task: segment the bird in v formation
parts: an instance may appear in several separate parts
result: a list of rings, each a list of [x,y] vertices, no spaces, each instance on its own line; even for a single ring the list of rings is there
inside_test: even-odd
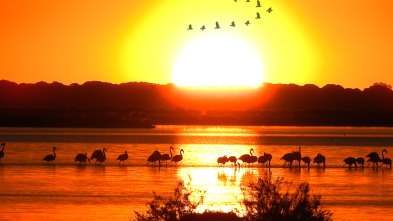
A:
[[[216,21],[214,30],[215,29],[219,29],[221,28],[219,24],[220,23]],[[256,12],[256,18],[254,19],[261,19],[261,16],[259,12]],[[236,27],[235,21],[232,21],[230,25],[228,26],[235,27]],[[266,12],[271,13],[273,11],[271,7],[269,7],[266,11]],[[193,30],[192,24],[189,24],[187,30]],[[257,0],[257,6],[255,7],[261,7],[261,4],[259,0]],[[247,26],[251,24],[249,20],[247,20],[244,24]],[[207,29],[205,25],[203,25],[200,29],[203,31]],[[246,2],[251,2],[250,0],[246,0]],[[237,0],[233,0],[236,2],[237,2]]]

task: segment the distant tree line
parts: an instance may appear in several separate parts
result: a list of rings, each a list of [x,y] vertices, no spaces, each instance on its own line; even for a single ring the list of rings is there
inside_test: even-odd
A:
[[[117,84],[93,81],[82,84],[63,85],[57,82],[50,83],[40,82],[33,84],[19,84],[1,79],[0,84],[0,126],[37,126],[60,127],[151,127],[156,124],[203,124],[226,125],[288,125],[367,126],[393,126],[393,91],[390,85],[383,83],[375,83],[365,90],[344,88],[339,85],[326,85],[321,88],[315,85],[309,84],[302,86],[291,84],[274,84],[266,83],[262,86],[257,88],[218,89],[182,88],[171,84],[163,85],[140,82]]]

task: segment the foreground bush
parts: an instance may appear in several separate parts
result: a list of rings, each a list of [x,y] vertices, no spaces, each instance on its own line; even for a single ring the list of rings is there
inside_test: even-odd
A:
[[[277,178],[274,181],[270,172],[260,179],[259,177],[256,183],[252,182],[246,187],[242,187],[244,198],[240,204],[245,210],[244,216],[239,216],[232,212],[228,213],[211,211],[205,211],[199,214],[196,210],[198,206],[203,204],[203,201],[205,192],[198,190],[192,190],[186,187],[184,182],[179,182],[172,196],[164,198],[153,192],[154,198],[151,202],[147,204],[148,208],[146,213],[141,213],[135,212],[135,221],[156,221],[160,220],[171,221],[219,221],[223,220],[232,221],[258,221],[327,221],[331,220],[332,213],[319,207],[321,196],[311,195],[309,185],[305,182],[300,184],[293,193],[290,193],[291,183],[284,182],[283,178]],[[195,192],[200,196],[199,200],[193,200],[189,197]],[[283,187],[288,187],[284,192]]]
[[[309,184],[305,182],[300,184],[292,195],[289,191],[291,184],[284,182],[283,178],[278,178],[273,180],[271,173],[267,173],[263,178],[258,178],[256,183],[250,183],[248,187],[242,187],[244,198],[243,203],[246,209],[245,219],[251,221],[257,220],[272,221],[308,221],[306,220],[315,221],[324,221],[331,220],[332,213],[330,211],[320,208],[321,202],[320,203],[321,196],[310,195],[310,189]],[[286,191],[281,190],[286,186],[288,187]]]

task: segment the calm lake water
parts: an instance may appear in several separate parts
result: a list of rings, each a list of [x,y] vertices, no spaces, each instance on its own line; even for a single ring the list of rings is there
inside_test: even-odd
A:
[[[0,164],[0,220],[69,220],[73,219],[92,220],[108,219],[113,220],[127,220],[133,216],[133,211],[145,211],[146,203],[152,200],[152,190],[163,196],[172,193],[178,181],[184,180],[193,188],[206,190],[203,208],[219,209],[229,211],[234,208],[241,209],[238,202],[242,199],[241,186],[264,175],[268,169],[256,166],[248,168],[235,169],[228,164],[223,168],[217,168],[216,159],[220,156],[239,156],[248,152],[252,147],[255,151],[254,155],[261,156],[265,151],[273,155],[271,171],[274,177],[283,177],[296,185],[304,181],[309,182],[314,194],[322,195],[322,206],[334,212],[334,218],[342,220],[393,220],[393,177],[392,170],[384,167],[377,170],[371,168],[353,169],[343,168],[343,159],[350,156],[363,157],[374,151],[381,154],[382,149],[387,149],[386,157],[393,158],[393,128],[313,127],[223,127],[201,126],[158,126],[154,129],[88,129],[28,128],[0,128],[0,142],[5,142],[5,155]],[[326,156],[327,169],[318,168],[314,165],[308,170],[283,168],[281,158],[285,153],[298,150],[298,146],[302,146],[302,156],[315,157],[319,152]],[[160,169],[146,164],[146,160],[154,150],[169,154],[170,144],[175,148],[174,154],[179,154],[180,149],[184,149],[184,159],[176,168],[172,163]],[[92,164],[83,166],[74,163],[75,156],[79,153],[88,153],[89,157],[95,149],[107,148],[107,161],[101,165]],[[52,152],[53,145],[57,148],[55,161],[48,165],[41,159]],[[124,166],[120,166],[116,158],[127,150],[129,157]]]

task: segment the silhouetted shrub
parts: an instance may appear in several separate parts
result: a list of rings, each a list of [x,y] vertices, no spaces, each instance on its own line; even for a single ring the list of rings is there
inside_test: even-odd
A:
[[[205,191],[187,189],[184,182],[179,182],[172,197],[163,198],[154,192],[154,198],[151,202],[147,204],[148,208],[145,214],[135,212],[136,216],[134,220],[139,221],[173,220],[174,221],[219,221],[223,220],[230,221],[300,221],[326,221],[331,220],[332,213],[328,210],[321,208],[321,196],[311,195],[309,184],[306,182],[300,184],[293,193],[289,193],[292,183],[285,182],[283,178],[278,178],[273,180],[271,173],[267,173],[264,177],[258,178],[257,182],[251,182],[247,187],[242,187],[244,198],[239,204],[245,208],[245,213],[242,217],[233,212],[228,213],[216,211],[211,211],[207,210],[202,213],[198,213],[196,209],[200,205],[202,205]],[[194,192],[200,196],[199,200],[191,200],[190,195]],[[284,192],[283,187],[288,187]],[[238,213],[238,210],[233,210]]]
[[[290,193],[289,190],[292,183],[284,182],[284,178],[277,178],[274,181],[270,172],[263,177],[258,179],[256,183],[252,182],[246,187],[242,188],[244,196],[243,203],[246,209],[245,219],[251,221],[257,220],[272,221],[320,221],[331,220],[332,213],[330,211],[320,208],[321,202],[320,203],[321,196],[311,195],[309,184],[306,182],[301,183],[294,193]],[[286,191],[282,191],[284,185],[288,187]]]
[[[183,181],[180,181],[174,191],[173,196],[167,197],[162,197],[153,192],[154,198],[151,202],[147,204],[148,208],[146,213],[140,213],[135,211],[135,220],[138,221],[169,220],[174,221],[179,221],[183,219],[186,215],[195,214],[196,212],[196,208],[203,203],[204,193],[206,192],[199,190],[193,190],[186,187]],[[193,192],[197,192],[197,195],[201,195],[199,200],[191,200],[190,196]]]

